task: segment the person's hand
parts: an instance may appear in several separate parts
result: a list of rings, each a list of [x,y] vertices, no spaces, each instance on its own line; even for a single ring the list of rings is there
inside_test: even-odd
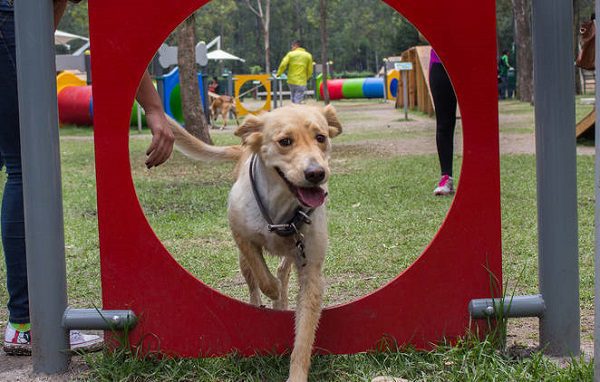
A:
[[[152,141],[146,152],[147,158],[145,162],[147,168],[149,169],[165,162],[170,156],[172,152],[175,139],[172,131],[165,115],[162,111],[158,112],[146,113],[146,118],[148,126],[152,133]]]

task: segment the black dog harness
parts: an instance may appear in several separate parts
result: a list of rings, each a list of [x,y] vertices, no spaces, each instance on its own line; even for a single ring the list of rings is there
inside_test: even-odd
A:
[[[300,205],[295,211],[293,216],[288,222],[280,224],[274,224],[265,207],[259,194],[254,175],[255,168],[257,160],[257,154],[252,154],[249,170],[249,175],[253,194],[262,216],[267,223],[267,228],[269,232],[272,232],[282,237],[286,237],[293,236],[296,241],[295,245],[297,249],[300,262],[302,266],[306,266],[306,257],[304,249],[304,235],[299,231],[303,224],[311,224],[310,216],[315,209],[304,210]],[[278,174],[285,180],[282,175],[278,170]]]

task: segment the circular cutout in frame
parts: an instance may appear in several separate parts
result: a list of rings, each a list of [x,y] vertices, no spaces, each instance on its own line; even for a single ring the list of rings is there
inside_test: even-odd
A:
[[[176,7],[158,2],[149,6],[146,0],[131,0],[125,3],[115,0],[90,3],[91,34],[95,45],[96,157],[104,308],[110,309],[132,308],[143,320],[131,333],[130,343],[135,343],[151,333],[160,339],[161,350],[169,354],[183,356],[220,355],[235,351],[248,355],[265,352],[285,352],[292,345],[294,321],[292,312],[260,309],[224,296],[193,277],[175,261],[154,234],[139,205],[131,177],[128,146],[128,110],[137,88],[136,82],[160,43],[177,24],[206,1],[181,0]],[[450,340],[464,334],[469,322],[467,304],[470,299],[490,295],[489,284],[491,271],[501,283],[500,242],[499,178],[495,57],[494,5],[486,2],[451,3],[441,0],[402,2],[389,0],[389,4],[401,12],[426,34],[447,66],[463,109],[465,150],[460,187],[445,222],[421,256],[412,266],[388,284],[371,294],[350,303],[324,310],[314,347],[330,353],[352,353],[375,348],[383,337],[394,338],[397,344],[410,343],[419,348],[426,348],[444,337]],[[178,335],[164,325],[167,314],[186,328],[188,341],[181,341]],[[115,64],[129,69],[127,81],[117,83],[111,70]],[[480,17],[461,23],[474,9],[480,11]],[[134,21],[128,18],[134,11],[139,16]],[[136,46],[138,55],[130,55],[131,48]],[[113,13],[117,6],[123,12]],[[478,187],[484,181],[487,187]]]
[[[268,74],[259,74],[255,75],[235,75],[234,80],[235,81],[234,88],[237,112],[241,116],[249,114],[257,114],[264,111],[271,111],[271,83]],[[242,99],[247,95],[251,95],[260,91],[265,93],[265,100],[263,104],[255,109],[246,108]],[[252,87],[246,91],[242,91],[244,85],[249,82],[252,82]],[[259,83],[257,87],[256,81]]]

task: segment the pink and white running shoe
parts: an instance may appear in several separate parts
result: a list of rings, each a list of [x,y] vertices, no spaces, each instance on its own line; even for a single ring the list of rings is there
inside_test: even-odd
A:
[[[434,195],[438,196],[449,195],[454,193],[453,180],[453,178],[448,175],[443,175],[440,180],[438,185],[434,190]]]

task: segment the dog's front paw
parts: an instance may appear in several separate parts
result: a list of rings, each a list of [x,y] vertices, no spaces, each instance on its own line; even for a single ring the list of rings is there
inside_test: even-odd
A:
[[[287,382],[307,382],[308,379],[307,376],[294,376],[290,375],[287,380]]]
[[[273,309],[278,310],[287,310],[288,308],[288,304],[287,299],[281,298],[280,299],[273,301]]]

